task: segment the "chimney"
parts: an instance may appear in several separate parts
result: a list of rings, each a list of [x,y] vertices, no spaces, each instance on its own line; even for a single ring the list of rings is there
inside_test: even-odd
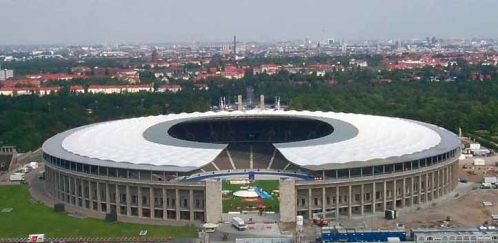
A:
[[[236,50],[237,52],[236,46],[237,44],[236,35],[234,35],[233,44],[233,53],[234,51],[233,55],[236,56]]]

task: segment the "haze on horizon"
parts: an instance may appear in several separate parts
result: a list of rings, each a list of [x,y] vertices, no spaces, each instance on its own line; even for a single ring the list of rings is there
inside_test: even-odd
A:
[[[233,35],[244,41],[259,41],[303,39],[307,36],[314,40],[332,38],[337,40],[350,39],[403,39],[422,38],[435,36],[439,38],[498,38],[498,33],[494,30],[498,23],[495,13],[498,8],[498,0],[418,0],[303,0],[299,1],[285,0],[92,0],[0,0],[0,22],[2,26],[0,37],[0,44],[78,44],[101,43],[155,43],[201,41],[230,41]]]

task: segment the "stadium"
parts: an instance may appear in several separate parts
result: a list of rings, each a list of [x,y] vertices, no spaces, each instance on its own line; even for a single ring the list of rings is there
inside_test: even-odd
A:
[[[438,126],[412,120],[368,115],[328,112],[261,110],[172,114],[128,119],[98,123],[72,129],[53,136],[43,144],[46,182],[46,191],[58,201],[104,214],[114,212],[120,217],[137,217],[141,219],[188,222],[219,222],[227,212],[223,205],[226,195],[224,180],[246,181],[271,180],[277,181],[278,188],[265,194],[272,194],[281,222],[294,222],[298,214],[310,219],[319,214],[335,219],[366,216],[392,209],[412,207],[433,201],[452,191],[457,184],[457,163],[460,152],[460,142],[456,135]],[[228,210],[249,213],[255,207],[232,205]],[[255,188],[260,197],[262,188]]]

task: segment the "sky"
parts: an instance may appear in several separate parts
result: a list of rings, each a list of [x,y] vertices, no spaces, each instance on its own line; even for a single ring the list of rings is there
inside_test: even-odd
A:
[[[238,39],[244,41],[303,40],[308,36],[313,40],[324,40],[330,38],[339,40],[396,39],[422,39],[428,36],[440,38],[498,38],[498,18],[496,14],[498,7],[498,0],[0,0],[0,22],[2,30],[0,34],[0,44],[83,44],[106,43],[161,43],[203,41],[230,41],[236,34]]]

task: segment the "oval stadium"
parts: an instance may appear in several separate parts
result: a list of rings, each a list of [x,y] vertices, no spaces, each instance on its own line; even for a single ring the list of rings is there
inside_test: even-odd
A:
[[[172,114],[110,121],[75,128],[53,136],[43,144],[43,160],[45,164],[46,190],[57,201],[103,214],[115,212],[119,218],[132,217],[145,220],[178,221],[186,223],[223,221],[226,214],[267,212],[278,216],[281,222],[294,222],[298,214],[308,219],[320,216],[338,220],[342,218],[358,217],[426,204],[452,191],[457,185],[457,163],[460,152],[460,142],[455,134],[438,126],[406,119],[368,115],[328,112],[252,110]]]

